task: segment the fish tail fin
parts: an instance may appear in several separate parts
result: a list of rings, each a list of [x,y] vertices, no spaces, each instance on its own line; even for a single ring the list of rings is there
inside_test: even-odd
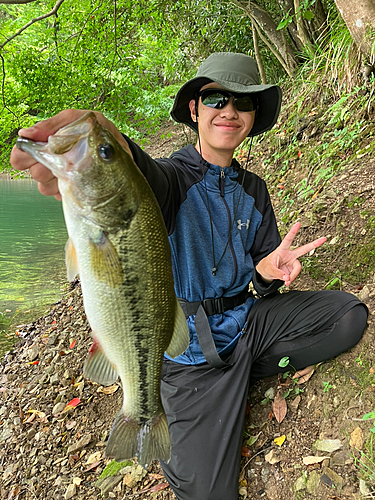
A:
[[[136,456],[139,464],[146,468],[154,459],[160,459],[168,463],[170,459],[170,440],[166,415],[162,409],[159,414],[144,423],[139,423],[124,415],[123,410],[118,414],[114,422],[106,449],[106,456],[113,458],[118,462],[130,459]]]

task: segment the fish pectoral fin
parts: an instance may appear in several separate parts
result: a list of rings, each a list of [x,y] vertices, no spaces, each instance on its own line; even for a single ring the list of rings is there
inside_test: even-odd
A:
[[[102,230],[96,238],[90,240],[90,256],[91,268],[95,277],[100,281],[105,283],[114,288],[123,282],[123,274],[120,260],[116,250],[107,236]]]
[[[65,259],[67,271],[67,277],[68,281],[72,282],[78,273],[79,273],[78,266],[76,251],[73,243],[71,239],[69,238],[66,243],[65,248]]]
[[[190,339],[189,334],[188,328],[185,316],[179,303],[176,297],[176,307],[175,322],[173,334],[169,345],[166,351],[168,355],[174,358],[186,351],[188,347]]]
[[[85,362],[83,369],[84,376],[90,380],[104,386],[110,386],[117,380],[118,376],[117,370],[109,361],[105,355],[101,347],[98,343],[94,341],[94,343]]]
[[[160,412],[151,419],[143,423],[138,422],[132,418],[125,415],[122,409],[118,415],[114,422],[106,449],[106,456],[113,458],[118,462],[120,462],[137,457],[140,465],[147,469],[152,460],[159,459],[167,463],[170,461],[170,439],[167,421],[164,411],[160,408]]]

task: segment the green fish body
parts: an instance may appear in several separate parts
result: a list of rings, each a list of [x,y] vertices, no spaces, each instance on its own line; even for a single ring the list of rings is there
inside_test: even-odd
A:
[[[170,250],[166,229],[155,197],[145,178],[130,156],[107,130],[99,124],[94,113],[90,112],[75,122],[61,129],[44,144],[19,138],[17,145],[51,170],[58,180],[69,239],[66,246],[66,262],[69,281],[79,273],[81,282],[85,311],[93,333],[94,343],[84,367],[84,376],[102,385],[111,385],[120,377],[123,390],[123,407],[115,420],[107,446],[106,455],[120,461],[137,456],[139,464],[146,466],[154,459],[170,460],[170,442],[166,417],[160,401],[160,376],[164,351],[174,358],[185,351],[190,340],[185,318],[174,292]]]

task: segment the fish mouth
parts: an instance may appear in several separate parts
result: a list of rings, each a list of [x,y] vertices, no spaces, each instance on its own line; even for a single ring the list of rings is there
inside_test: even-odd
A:
[[[98,120],[93,112],[88,112],[79,119],[72,123],[67,125],[59,130],[48,138],[48,142],[36,142],[23,137],[19,137],[16,142],[17,148],[29,154],[36,160],[45,166],[57,177],[63,180],[68,180],[71,172],[82,169],[85,165],[89,156],[89,144],[88,138]]]

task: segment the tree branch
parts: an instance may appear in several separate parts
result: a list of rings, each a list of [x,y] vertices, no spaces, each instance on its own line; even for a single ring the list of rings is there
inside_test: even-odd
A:
[[[65,0],[58,0],[55,5],[53,9],[48,13],[33,19],[26,24],[17,32],[6,40],[4,43],[0,44],[0,50],[3,49],[6,44],[7,44],[16,37],[22,33],[22,32],[33,24],[39,21],[49,17],[56,14],[61,5],[64,1]],[[0,3],[9,3],[2,0],[0,0]]]
[[[6,5],[13,4],[23,4],[35,2],[37,0],[0,0],[0,4],[8,4]]]

